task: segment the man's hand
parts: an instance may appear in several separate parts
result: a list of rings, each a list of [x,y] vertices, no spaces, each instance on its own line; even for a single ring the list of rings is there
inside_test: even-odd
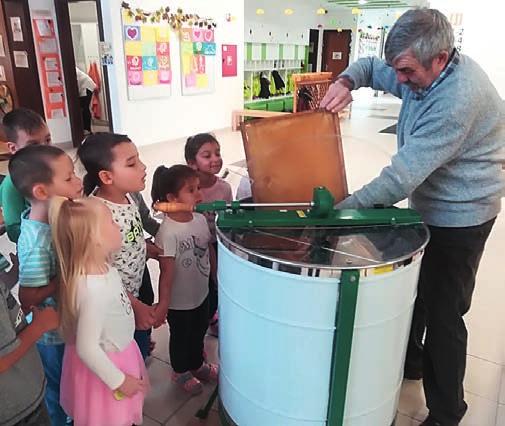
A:
[[[342,78],[338,78],[335,82],[331,84],[326,94],[320,103],[320,107],[332,112],[335,113],[343,110],[346,106],[352,102],[351,89],[352,83],[348,79]]]
[[[132,305],[134,312],[136,328],[138,330],[146,330],[150,329],[153,325],[155,320],[155,308],[150,306],[143,303],[138,300],[136,300]]]
[[[157,246],[150,240],[146,240],[147,259],[150,259],[159,260],[159,256],[163,254],[163,250]]]

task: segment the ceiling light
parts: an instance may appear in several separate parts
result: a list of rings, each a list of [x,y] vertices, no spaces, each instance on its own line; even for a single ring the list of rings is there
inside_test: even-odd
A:
[[[284,10],[284,14],[287,15],[292,15],[294,12],[294,10],[290,8],[288,8]]]
[[[256,14],[259,15],[263,15],[265,14],[265,10],[261,8],[257,8],[259,9],[256,9]]]
[[[327,10],[323,8],[319,8],[316,13],[319,15],[324,15],[328,12]]]
[[[357,2],[361,5],[364,5],[368,3],[368,1],[366,0],[360,0]]]
[[[362,11],[358,8],[354,7],[353,9],[352,7],[352,14],[355,15],[359,15],[361,12]]]

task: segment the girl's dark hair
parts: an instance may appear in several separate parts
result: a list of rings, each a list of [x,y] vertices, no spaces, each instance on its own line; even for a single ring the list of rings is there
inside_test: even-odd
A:
[[[188,166],[184,165],[175,165],[168,168],[164,166],[159,166],[155,171],[153,177],[153,181],[151,193],[152,203],[167,201],[166,196],[168,194],[177,195],[188,179],[197,178],[198,176],[197,172]]]
[[[219,145],[219,143],[213,135],[209,133],[200,133],[188,138],[186,142],[185,149],[185,159],[188,164],[191,161],[196,161],[196,156],[199,150],[205,143],[209,142],[213,142]]]
[[[83,180],[84,193],[88,195],[93,191],[95,187],[100,186],[102,182],[99,177],[99,172],[105,170],[110,170],[114,157],[112,152],[113,148],[122,143],[131,143],[132,141],[125,135],[101,132],[87,136],[77,150],[77,156],[85,168],[87,173]]]

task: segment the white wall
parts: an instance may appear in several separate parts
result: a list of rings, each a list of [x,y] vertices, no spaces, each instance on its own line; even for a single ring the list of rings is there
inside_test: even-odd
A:
[[[502,51],[505,44],[505,33],[503,29],[503,0],[482,0],[478,2],[467,0],[432,0],[429,5],[440,10],[449,17],[453,13],[462,13],[464,33],[462,47],[462,53],[467,54],[478,62],[488,75],[503,99],[505,99],[505,56]]]
[[[76,3],[69,3],[69,11],[72,22],[97,22],[98,20],[95,1],[83,1]]]
[[[350,59],[352,58],[357,22],[357,17],[351,13],[351,9],[340,7],[329,9],[327,15],[317,15],[316,11],[323,4],[313,0],[278,0],[274,2],[270,0],[245,0],[245,41],[260,43],[280,43],[309,45],[309,30],[320,28],[321,32],[325,29],[335,29],[339,28],[352,30],[351,51]],[[283,13],[286,8],[292,8],[294,13],[288,16]],[[265,15],[259,15],[255,13],[258,8],[264,9]],[[318,68],[320,68],[320,55],[318,55]],[[322,47],[321,41],[318,48]],[[322,42],[322,33],[320,37]]]
[[[72,138],[71,133],[70,120],[68,116],[68,108],[67,95],[65,90],[65,100],[67,103],[67,115],[65,118],[57,119],[49,119],[46,121],[51,132],[53,143],[63,143],[71,141]],[[54,21],[57,41],[58,39],[58,30],[56,20],[54,5],[54,0],[29,0],[29,6],[32,19],[38,16],[46,16],[52,18]],[[63,72],[62,74],[62,80],[63,78]]]
[[[162,6],[170,6],[172,10],[182,7],[185,12],[212,17],[217,23],[215,35],[217,46],[215,89],[214,93],[195,96],[181,96],[179,45],[175,33],[171,33],[171,58],[173,70],[172,96],[165,99],[134,101],[128,101],[121,24],[121,0],[102,0],[102,10],[104,22],[105,40],[111,43],[114,57],[114,65],[108,68],[114,132],[127,133],[139,146],[187,136],[199,132],[228,127],[231,125],[231,110],[243,108],[244,23],[244,0],[221,0],[217,1],[197,0],[176,1],[172,0],[140,0],[128,2],[132,8],[140,6],[145,10],[154,10]],[[223,44],[238,44],[238,77],[221,78],[221,46]],[[234,21],[228,23],[225,19],[227,12],[236,17]]]

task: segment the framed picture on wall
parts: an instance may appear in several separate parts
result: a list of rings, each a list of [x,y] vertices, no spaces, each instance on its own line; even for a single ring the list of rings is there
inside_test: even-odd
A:
[[[215,72],[216,48],[214,28],[190,27],[180,29],[180,35],[181,79],[182,95],[196,95],[214,92],[215,80]]]
[[[155,24],[147,22],[135,21],[124,8],[122,12],[123,26],[123,38],[127,83],[128,99],[137,100],[170,97],[172,88],[172,70],[170,56],[170,26],[166,23]]]

